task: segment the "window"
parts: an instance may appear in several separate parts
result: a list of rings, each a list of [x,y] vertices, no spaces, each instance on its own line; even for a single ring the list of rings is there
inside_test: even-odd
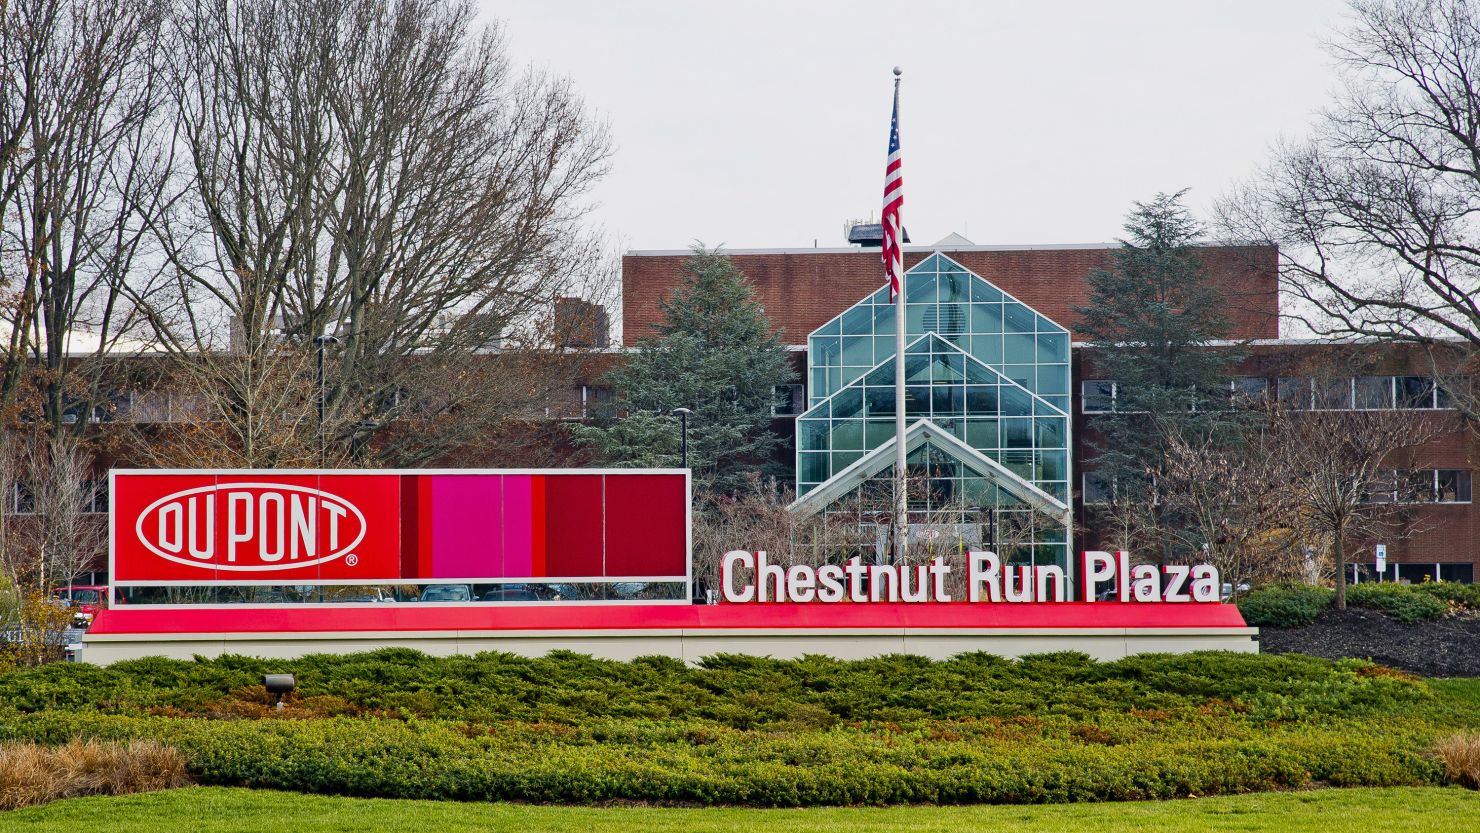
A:
[[[773,388],[773,404],[771,410],[771,416],[795,416],[805,411],[805,403],[804,386],[799,384],[779,385]]]
[[[1246,405],[1258,403],[1268,396],[1269,380],[1263,377],[1236,377],[1230,381],[1230,388],[1234,403],[1240,405]]]
[[[1313,379],[1314,405],[1315,410],[1352,410],[1352,378],[1339,378],[1337,379]]]
[[[1303,377],[1279,377],[1277,387],[1277,396],[1281,405],[1290,410],[1309,410],[1311,406],[1311,380]]]
[[[1361,376],[1355,378],[1355,408],[1359,410],[1379,410],[1392,409],[1394,400],[1393,387],[1393,377],[1387,376]]]
[[[1083,380],[1081,384],[1082,412],[1087,414],[1094,413],[1109,413],[1114,411],[1115,395],[1115,382],[1108,380]]]
[[[1082,474],[1082,502],[1087,505],[1102,505],[1110,502],[1113,491],[1113,485],[1107,477],[1100,473],[1092,471],[1087,471]]]
[[[1440,469],[1435,471],[1436,479],[1436,500],[1440,503],[1468,503],[1472,501],[1472,481],[1471,472],[1466,470]]]
[[[1399,408],[1412,409],[1429,409],[1434,407],[1434,399],[1435,387],[1431,378],[1423,376],[1401,376],[1395,378],[1397,389],[1397,400]]]

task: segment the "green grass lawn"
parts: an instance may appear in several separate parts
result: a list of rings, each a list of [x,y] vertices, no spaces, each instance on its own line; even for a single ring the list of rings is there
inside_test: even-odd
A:
[[[453,833],[464,831],[577,831],[595,833],[626,831],[725,831],[762,830],[768,833],[874,831],[1010,831],[1014,833],[1156,831],[1313,831],[1339,833],[1480,831],[1480,793],[1454,788],[1355,789],[1263,794],[1157,802],[1001,806],[777,809],[609,807],[581,807],[346,798],[239,789],[202,787],[114,798],[84,798],[0,814],[0,829],[8,833],[74,833],[86,830],[106,830],[110,833],[228,833],[327,833],[331,831],[390,831]]]

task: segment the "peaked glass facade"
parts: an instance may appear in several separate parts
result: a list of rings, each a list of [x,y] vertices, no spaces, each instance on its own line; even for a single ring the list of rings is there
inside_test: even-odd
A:
[[[929,442],[909,454],[912,513],[955,512],[958,522],[979,523],[1028,534],[1014,560],[1065,563],[1069,533],[1061,519],[1046,524],[1040,513],[1030,513],[1021,499],[1022,480],[1065,504],[1069,503],[1069,332],[938,252],[909,270],[906,276],[906,414],[909,424],[926,418],[1017,477],[1006,477],[954,451]],[[809,408],[797,421],[797,494],[803,497],[893,438],[895,425],[894,355],[896,316],[885,286],[813,332],[809,338]],[[892,460],[871,477],[889,479],[893,474]]]

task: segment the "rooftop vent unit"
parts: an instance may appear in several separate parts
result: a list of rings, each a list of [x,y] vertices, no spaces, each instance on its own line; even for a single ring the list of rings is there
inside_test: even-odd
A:
[[[883,244],[883,225],[876,223],[855,223],[849,225],[847,236],[848,242],[866,248],[881,248]],[[907,244],[911,242],[906,228],[903,242]]]

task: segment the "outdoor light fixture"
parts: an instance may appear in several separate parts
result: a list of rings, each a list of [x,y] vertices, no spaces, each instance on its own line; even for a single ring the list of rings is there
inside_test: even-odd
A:
[[[284,706],[284,699],[286,695],[294,691],[296,687],[296,682],[293,674],[268,674],[263,677],[264,686],[268,693],[277,695],[276,710],[282,710]]]
[[[681,423],[681,468],[688,468],[687,459],[687,427],[688,417],[693,413],[690,409],[682,407],[672,409],[671,413],[680,417]]]

